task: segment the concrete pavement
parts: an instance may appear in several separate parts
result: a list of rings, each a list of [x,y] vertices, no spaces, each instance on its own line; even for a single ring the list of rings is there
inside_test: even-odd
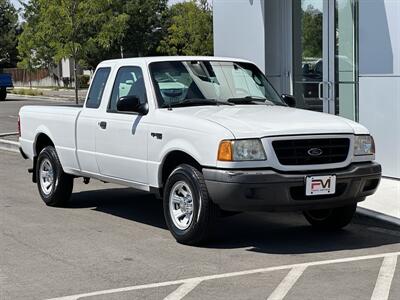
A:
[[[377,191],[377,193],[367,198],[368,199],[359,205],[359,206],[368,210],[364,212],[370,214],[374,216],[394,223],[400,225],[400,180],[396,179],[387,178],[383,178]],[[376,214],[377,211],[380,214]]]
[[[43,299],[101,291],[118,289],[115,293],[107,294],[98,292],[83,299],[162,299],[177,290],[182,284],[181,280],[223,274],[208,280],[203,280],[186,294],[185,299],[267,299],[281,284],[297,264],[305,264],[305,268],[285,293],[289,299],[371,299],[386,254],[400,252],[400,233],[396,228],[370,219],[357,216],[354,223],[344,230],[334,233],[322,233],[313,231],[300,214],[243,214],[219,220],[215,227],[212,241],[204,247],[189,247],[177,244],[168,231],[164,222],[161,202],[151,196],[113,185],[93,181],[87,186],[77,179],[72,200],[69,208],[49,208],[44,205],[26,170],[30,167],[30,163],[21,159],[18,154],[0,151],[0,299]],[[396,265],[391,278],[389,299],[400,299],[400,267]],[[153,283],[159,283],[151,288],[133,290],[128,288]],[[226,276],[227,273],[249,271],[237,276]],[[253,272],[261,268],[273,268],[267,272]],[[180,282],[164,285],[158,284],[176,280]],[[327,264],[320,261],[338,260]]]

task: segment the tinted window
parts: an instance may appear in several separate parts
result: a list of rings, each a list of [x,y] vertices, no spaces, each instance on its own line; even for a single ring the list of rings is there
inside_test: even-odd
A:
[[[142,71],[139,67],[130,66],[128,67],[121,67],[118,72],[115,81],[110,101],[108,106],[108,110],[112,112],[116,112],[118,110],[116,109],[118,98],[125,96],[135,96],[139,99],[141,103],[146,103],[147,101],[145,86]]]
[[[110,72],[110,68],[99,68],[96,73],[92,82],[87,100],[86,105],[87,108],[97,108],[100,106],[101,100],[107,80]]]

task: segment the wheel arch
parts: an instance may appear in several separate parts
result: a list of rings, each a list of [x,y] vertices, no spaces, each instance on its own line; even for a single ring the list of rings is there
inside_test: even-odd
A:
[[[48,146],[52,146],[55,147],[55,145],[53,141],[49,136],[49,135],[43,132],[40,132],[36,135],[35,140],[33,146],[33,166],[32,171],[33,169],[32,176],[32,182],[36,183],[37,181],[36,174],[36,170],[38,157],[40,153],[44,148]]]
[[[166,154],[160,166],[159,171],[159,187],[163,187],[168,177],[175,168],[181,164],[188,164],[192,166],[201,171],[202,167],[198,160],[193,157],[193,156],[182,150],[172,150]]]
[[[52,146],[55,147],[55,145],[53,141],[49,136],[48,134],[42,132],[38,134],[37,134],[35,139],[34,146],[34,156],[37,157],[44,148],[48,146]]]

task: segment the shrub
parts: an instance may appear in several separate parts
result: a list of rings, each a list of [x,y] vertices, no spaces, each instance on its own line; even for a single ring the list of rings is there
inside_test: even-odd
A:
[[[13,89],[11,92],[11,93],[20,95],[35,96],[39,96],[43,95],[43,92],[39,90],[35,89]]]
[[[78,75],[77,78],[79,85],[79,87],[87,87],[89,86],[90,76],[88,75]]]

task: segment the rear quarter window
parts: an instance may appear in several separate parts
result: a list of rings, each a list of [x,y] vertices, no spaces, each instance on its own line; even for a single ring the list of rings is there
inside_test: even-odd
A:
[[[102,97],[110,72],[111,68],[99,68],[96,73],[92,82],[87,99],[86,103],[86,107],[89,108],[98,108],[100,105]]]

